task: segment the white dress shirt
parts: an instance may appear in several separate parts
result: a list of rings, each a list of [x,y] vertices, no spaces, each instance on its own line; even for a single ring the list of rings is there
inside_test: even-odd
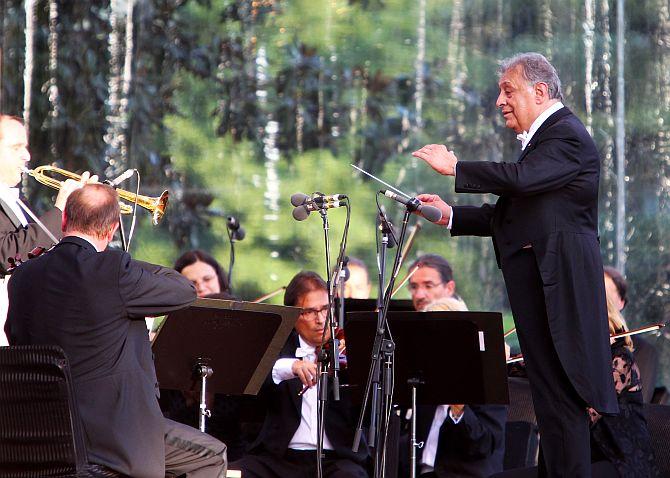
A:
[[[12,211],[17,217],[21,223],[24,227],[28,225],[28,221],[23,211],[19,205],[17,201],[19,198],[19,188],[11,188],[4,184],[0,184],[0,199],[10,207]]]
[[[521,149],[524,150],[534,135],[544,122],[553,114],[565,106],[559,101],[542,112],[531,125],[530,129],[526,133],[525,131],[517,135],[517,138],[522,142]],[[452,209],[449,221],[446,227],[450,230],[452,228],[453,218],[453,207]],[[456,174],[456,168],[455,166],[454,178]]]
[[[548,108],[541,113],[535,120],[532,124],[528,132],[524,132],[520,134],[521,138],[519,138],[522,142],[521,149],[524,150],[534,135],[541,126],[549,117],[560,109],[565,106],[559,101]]]
[[[316,450],[317,446],[317,403],[318,399],[316,386],[312,386],[302,395],[301,416],[300,425],[291,439],[289,443],[288,448],[296,450]],[[302,360],[310,362],[314,362],[316,358],[315,347],[308,344],[299,336],[300,347],[296,351],[296,357],[302,358],[281,358],[276,361],[272,371],[272,379],[276,385],[287,379],[292,379],[296,377],[292,370],[292,365],[298,360]],[[324,431],[323,448],[327,450],[333,450],[333,447]]]
[[[451,414],[450,405],[439,405],[436,409],[429,433],[424,445],[421,460],[421,473],[427,473],[434,470],[434,466],[438,444],[440,430],[448,415],[455,425],[461,421],[463,414],[456,418]]]

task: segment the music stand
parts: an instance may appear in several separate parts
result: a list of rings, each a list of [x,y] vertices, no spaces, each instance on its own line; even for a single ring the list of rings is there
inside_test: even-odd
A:
[[[417,388],[421,386],[421,404],[509,404],[501,313],[478,312],[440,312],[389,312],[387,316],[395,345],[394,387],[396,392],[394,402],[412,407],[411,461],[415,461]],[[371,359],[370,353],[376,330],[376,312],[353,312],[347,314],[345,329],[349,381],[351,385],[365,385]],[[353,387],[352,398],[360,400],[362,395],[356,393],[360,387]]]
[[[300,312],[300,308],[214,299],[197,299],[190,307],[170,314],[166,318],[153,341],[152,348],[154,354],[157,378],[162,388],[188,391],[192,389],[196,380],[201,383],[199,422],[200,431],[205,431],[205,417],[211,416],[205,402],[205,393],[208,388],[215,393],[234,395],[256,395],[270,372],[295,323]]]

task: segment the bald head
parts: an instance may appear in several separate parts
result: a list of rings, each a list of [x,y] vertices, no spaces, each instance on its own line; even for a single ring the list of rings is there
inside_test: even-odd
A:
[[[94,184],[87,184],[71,193],[67,200],[63,214],[63,223],[62,227],[64,235],[77,235],[82,234],[94,237],[98,239],[104,239],[114,232],[118,222],[119,214],[118,194],[111,186],[96,183]]]

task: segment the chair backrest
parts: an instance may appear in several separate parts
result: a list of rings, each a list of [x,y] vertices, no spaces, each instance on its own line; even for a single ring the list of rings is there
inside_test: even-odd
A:
[[[661,476],[670,476],[670,453],[668,453],[668,443],[670,443],[670,406],[666,405],[648,404],[644,404],[644,412],[648,428],[650,435],[651,443],[655,456],[655,460]]]
[[[57,346],[12,346],[0,348],[0,444],[0,469],[4,478],[19,478],[75,475],[85,469],[87,457],[77,410],[75,405],[68,361],[62,349]]]
[[[508,409],[508,421],[525,421],[533,424],[537,424],[528,378],[508,377],[508,385],[510,402]]]

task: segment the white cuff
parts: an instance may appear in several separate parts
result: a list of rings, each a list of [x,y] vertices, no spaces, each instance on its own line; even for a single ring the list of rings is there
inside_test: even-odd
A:
[[[453,207],[450,206],[451,211],[449,221],[446,227],[449,230],[451,230],[453,221]]]
[[[273,367],[272,372],[272,378],[274,383],[278,384],[285,380],[291,379],[295,377],[292,368],[293,363],[299,360],[295,358],[281,358],[276,361]]]

